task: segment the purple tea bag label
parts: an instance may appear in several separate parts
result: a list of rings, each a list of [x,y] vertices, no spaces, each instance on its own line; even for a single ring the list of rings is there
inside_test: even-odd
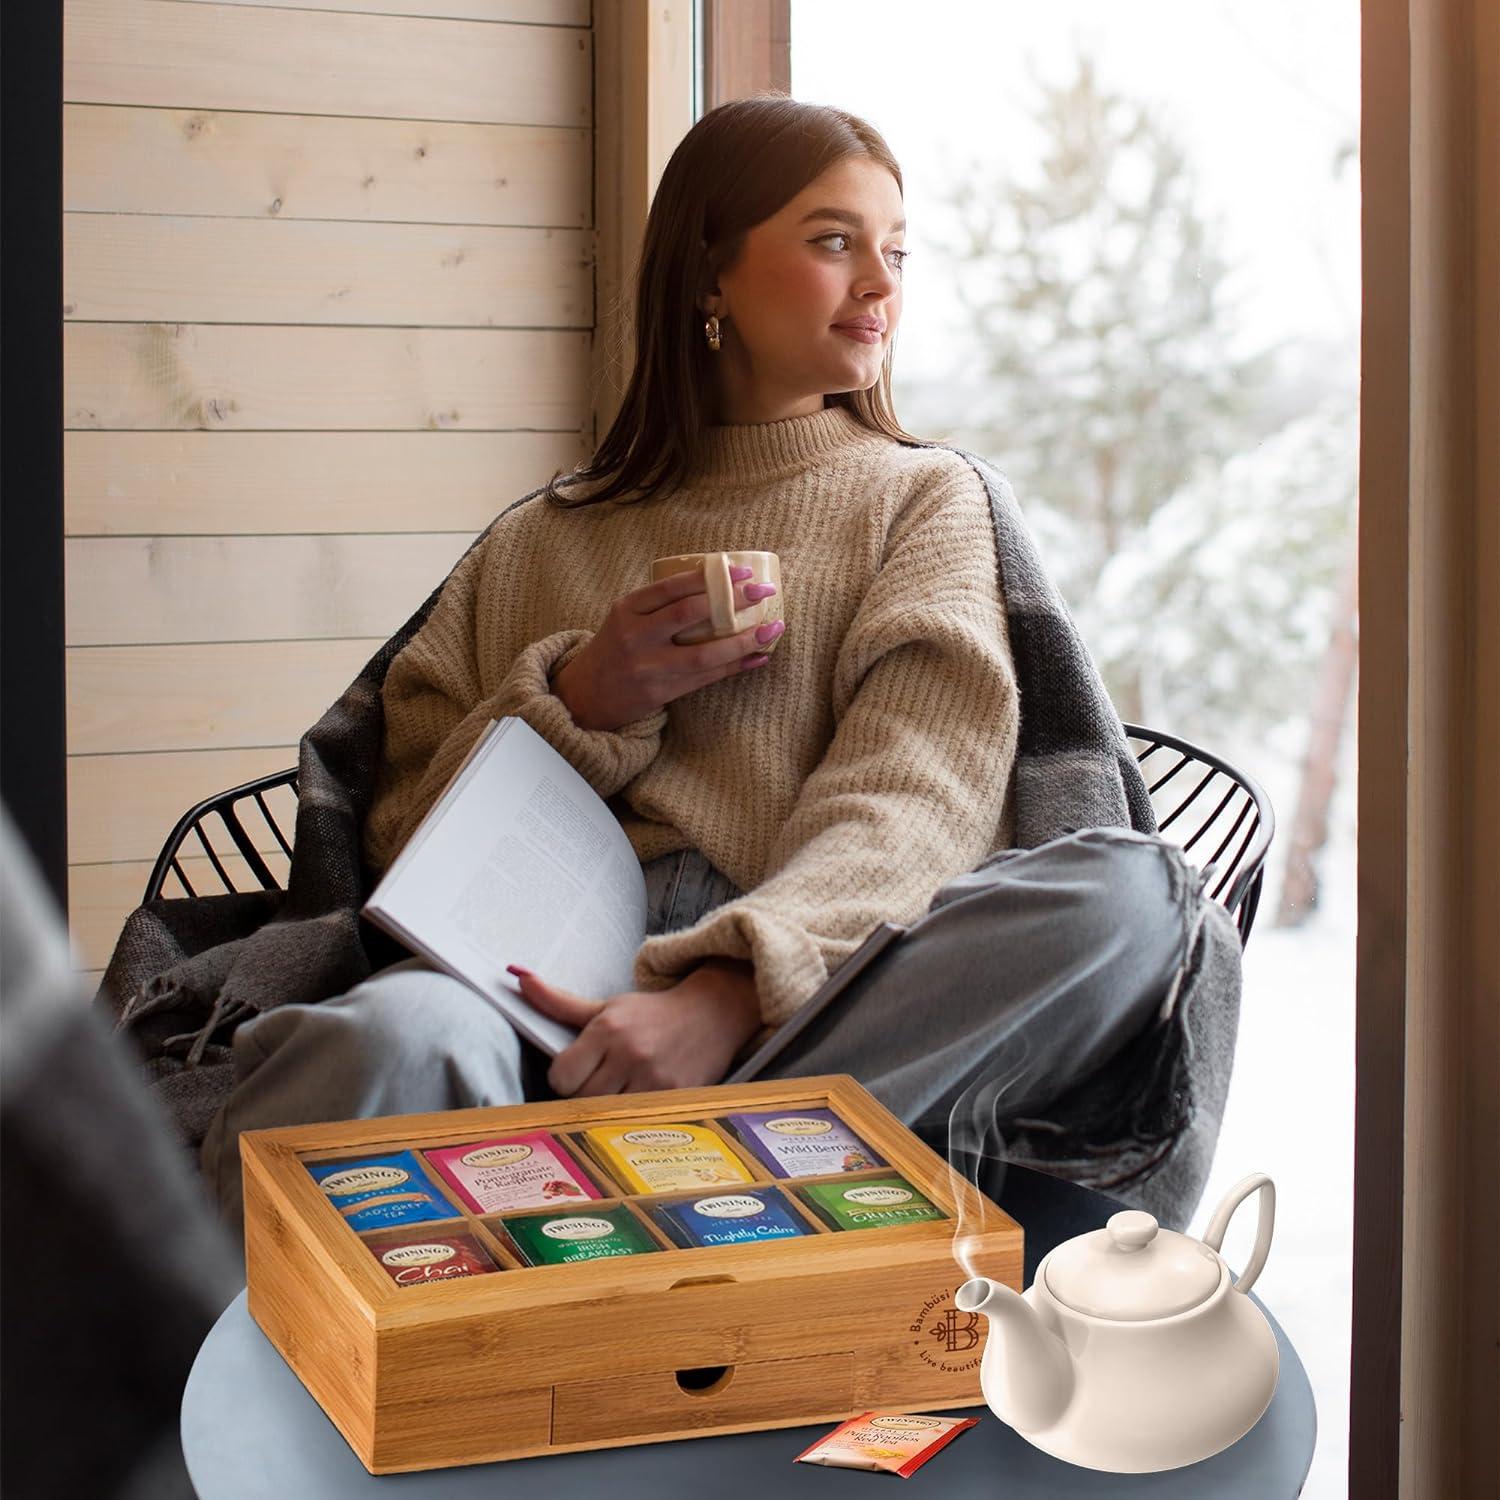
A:
[[[800,1110],[762,1111],[732,1114],[726,1118],[755,1155],[778,1177],[795,1178],[855,1171],[888,1165],[829,1108],[815,1108]]]

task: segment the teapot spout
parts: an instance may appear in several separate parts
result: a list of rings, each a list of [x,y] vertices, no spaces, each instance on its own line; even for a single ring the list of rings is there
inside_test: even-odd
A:
[[[981,1276],[965,1282],[954,1296],[959,1311],[984,1313],[992,1322],[980,1376],[986,1401],[1000,1419],[1021,1433],[1040,1431],[1058,1422],[1072,1398],[1075,1380],[1073,1356],[1062,1341],[1047,1328],[1033,1306],[1009,1287]]]

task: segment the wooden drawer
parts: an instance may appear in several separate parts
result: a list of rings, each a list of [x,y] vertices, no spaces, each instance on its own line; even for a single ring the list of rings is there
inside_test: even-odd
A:
[[[729,1430],[736,1426],[761,1427],[798,1424],[847,1411],[853,1402],[854,1355],[850,1352],[739,1364],[694,1371],[664,1371],[625,1380],[602,1378],[554,1387],[552,1434],[553,1444],[604,1444],[638,1438],[657,1438],[666,1433],[683,1436],[697,1429]]]

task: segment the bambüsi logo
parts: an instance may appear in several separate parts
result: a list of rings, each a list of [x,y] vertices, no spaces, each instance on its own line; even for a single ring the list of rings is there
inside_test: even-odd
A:
[[[952,1304],[950,1291],[943,1290],[926,1299],[909,1327],[917,1357],[930,1367],[948,1374],[966,1373],[977,1369],[980,1362],[981,1327],[978,1314],[959,1310]]]

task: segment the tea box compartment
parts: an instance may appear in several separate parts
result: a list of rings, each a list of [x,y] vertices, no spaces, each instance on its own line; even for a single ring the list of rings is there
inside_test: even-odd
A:
[[[249,1310],[373,1474],[843,1418],[871,1409],[914,1410],[978,1403],[981,1324],[954,1307],[951,1294],[972,1273],[1020,1286],[1022,1230],[849,1078],[829,1076],[291,1127],[243,1135]],[[757,1114],[788,1120],[792,1149],[761,1149],[730,1121]],[[837,1161],[849,1169],[786,1174]]]

